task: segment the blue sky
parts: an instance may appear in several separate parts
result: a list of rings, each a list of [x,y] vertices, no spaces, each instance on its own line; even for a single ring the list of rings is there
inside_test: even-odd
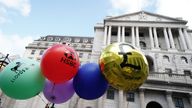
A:
[[[107,1],[103,0],[50,0],[41,0],[40,1],[34,0],[29,2],[31,6],[31,10],[28,16],[25,16],[21,15],[13,10],[9,9],[8,8],[8,12],[7,18],[11,21],[0,25],[1,31],[2,31],[8,34],[18,33],[22,36],[29,35],[39,35],[41,36],[50,34],[61,35],[75,35],[92,36],[93,34],[93,27],[97,22],[102,21],[103,17],[108,14],[107,13],[107,9],[109,8],[109,4],[107,4]]]
[[[25,50],[25,46],[41,36],[52,35],[61,35],[84,36],[94,36],[94,26],[96,23],[103,22],[104,17],[112,14],[112,16],[135,12],[138,11],[143,10],[164,15],[172,17],[183,17],[184,19],[189,21],[189,26],[192,21],[190,13],[192,2],[192,0],[0,0],[0,52],[14,54],[18,54],[22,56]]]

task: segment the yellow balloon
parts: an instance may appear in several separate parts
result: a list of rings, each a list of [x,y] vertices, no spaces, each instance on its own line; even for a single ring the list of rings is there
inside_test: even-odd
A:
[[[127,43],[115,43],[108,45],[103,51],[100,57],[99,62],[101,69],[105,77],[108,81],[111,86],[118,89],[128,91],[136,89],[142,85],[147,78],[149,71],[147,60],[142,52],[137,49],[131,45]]]

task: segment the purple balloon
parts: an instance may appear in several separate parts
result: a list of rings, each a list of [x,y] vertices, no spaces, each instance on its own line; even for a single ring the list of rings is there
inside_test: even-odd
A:
[[[52,82],[48,80],[45,81],[45,85],[44,88],[43,93],[46,99],[51,102],[54,103],[58,104],[63,103],[70,99],[73,96],[74,92],[73,83],[73,79],[72,79],[68,81],[63,83],[55,84]]]

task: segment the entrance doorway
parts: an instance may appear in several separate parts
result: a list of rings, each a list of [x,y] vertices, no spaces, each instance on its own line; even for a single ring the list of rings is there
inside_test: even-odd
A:
[[[152,101],[148,103],[146,107],[147,108],[163,108],[159,103]]]

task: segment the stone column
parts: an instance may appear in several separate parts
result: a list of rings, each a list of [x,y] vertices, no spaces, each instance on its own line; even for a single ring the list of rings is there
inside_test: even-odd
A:
[[[122,41],[120,40],[121,30],[121,26],[118,26],[118,31],[117,42],[118,42]]]
[[[118,108],[125,108],[124,105],[123,94],[123,90],[119,90],[119,104]]]
[[[113,27],[109,26],[108,34],[108,38],[107,45],[109,45],[111,41],[111,28]]]
[[[132,33],[131,31],[132,35],[132,45],[135,46],[135,37],[134,26],[132,26],[131,29]]]
[[[105,26],[104,27],[104,39],[103,44],[106,45],[107,41],[106,43],[107,35],[107,28],[109,27]]]
[[[104,96],[101,96],[98,100],[98,107],[96,108],[103,108],[103,103],[104,99],[103,101]]]
[[[183,33],[181,28],[179,28],[179,34],[182,42],[183,48],[185,51],[187,48],[186,44]]]
[[[139,93],[140,103],[140,108],[145,108],[144,95],[144,89],[139,89]]]
[[[139,35],[139,27],[136,27],[136,47],[139,48],[140,48]]]
[[[122,29],[122,42],[125,42],[125,26],[123,26]]]
[[[172,92],[170,91],[166,91],[166,97],[168,105],[168,108],[174,108],[174,104],[172,98]]]
[[[155,48],[154,47],[154,42],[152,34],[152,29],[153,28],[149,27],[149,33],[150,41],[151,49]]]
[[[187,32],[186,28],[185,27],[184,32],[185,38],[187,43],[188,49],[192,50],[192,47],[191,40]]]
[[[171,44],[171,48],[174,49],[175,49],[175,45],[173,37],[171,30],[171,28],[168,28],[169,39],[170,39]]]
[[[170,49],[169,38],[168,37],[166,28],[164,26],[163,30],[166,43],[167,49]]]
[[[156,27],[154,27],[153,30],[155,43],[155,48],[159,49],[159,46],[157,34]]]

